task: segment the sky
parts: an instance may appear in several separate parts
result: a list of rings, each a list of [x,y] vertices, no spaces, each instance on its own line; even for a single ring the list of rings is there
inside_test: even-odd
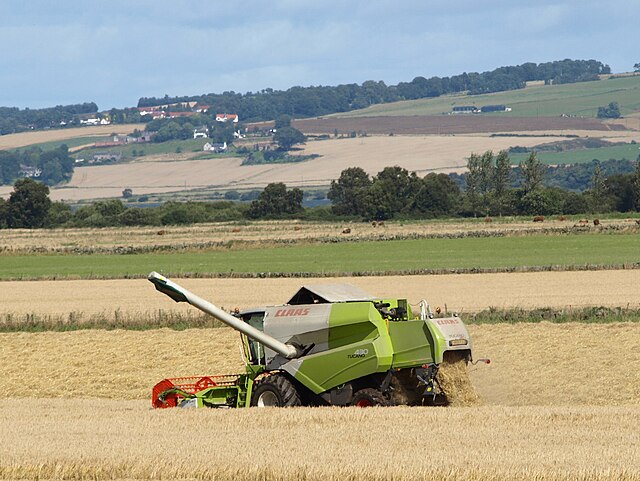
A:
[[[214,0],[0,0],[0,106],[37,108],[94,101],[103,110],[136,105],[140,97],[259,91],[266,88],[285,90],[293,86],[330,85],[383,80],[388,86],[415,78],[487,71],[501,66],[566,59],[596,59],[610,65],[614,72],[629,72],[640,59],[640,0],[451,0],[447,2],[428,0],[269,0],[222,1]]]

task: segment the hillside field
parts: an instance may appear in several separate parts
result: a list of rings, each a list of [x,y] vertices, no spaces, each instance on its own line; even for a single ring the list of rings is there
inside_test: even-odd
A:
[[[511,107],[512,112],[485,114],[481,116],[534,117],[558,117],[563,114],[580,117],[595,118],[599,106],[604,106],[613,101],[619,102],[622,116],[640,111],[640,75],[586,82],[546,86],[534,86],[523,89],[480,95],[450,95],[433,98],[376,105],[369,108],[335,115],[342,117],[436,115],[451,112],[453,106],[472,105],[478,106],[499,104]]]
[[[272,182],[283,182],[288,185],[304,188],[329,185],[346,168],[359,166],[372,175],[391,165],[398,165],[423,177],[430,172],[459,172],[465,169],[468,156],[474,152],[481,153],[487,150],[497,151],[518,145],[528,147],[564,139],[566,137],[533,134],[529,137],[492,137],[488,135],[375,136],[308,142],[300,154],[307,155],[315,154],[320,156],[304,162],[291,164],[241,165],[242,159],[225,157],[211,159],[170,161],[173,154],[166,154],[161,162],[143,158],[139,161],[113,165],[77,167],[69,184],[51,189],[51,197],[56,200],[75,200],[111,197],[121,197],[123,188],[132,188],[135,195],[187,191],[195,189],[221,190],[262,188]],[[614,140],[640,140],[640,132],[602,132],[602,137]],[[10,192],[11,188],[7,186],[0,189],[0,194]]]

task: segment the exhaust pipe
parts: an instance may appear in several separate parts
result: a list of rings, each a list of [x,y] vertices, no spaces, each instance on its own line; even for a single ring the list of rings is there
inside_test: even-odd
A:
[[[156,289],[168,296],[176,302],[186,302],[226,324],[276,352],[288,359],[299,357],[303,353],[294,346],[280,341],[251,326],[191,292],[156,272],[151,272],[148,277],[148,280],[153,283]]]

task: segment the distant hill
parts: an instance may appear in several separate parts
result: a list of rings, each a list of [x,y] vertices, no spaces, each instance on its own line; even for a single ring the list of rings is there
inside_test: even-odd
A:
[[[335,115],[348,118],[355,117],[438,115],[451,113],[454,106],[464,106],[505,105],[511,109],[507,112],[501,112],[477,114],[456,114],[461,115],[495,116],[504,117],[558,117],[564,115],[574,117],[595,118],[599,106],[604,106],[613,101],[618,102],[623,116],[640,111],[640,75],[627,75],[625,76],[613,76],[603,80],[557,85],[543,85],[508,91],[481,95],[471,95],[463,94],[447,95],[436,98],[403,101],[372,106],[365,109]]]

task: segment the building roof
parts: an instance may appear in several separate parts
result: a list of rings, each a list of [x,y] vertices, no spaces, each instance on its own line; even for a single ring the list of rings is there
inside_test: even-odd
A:
[[[306,285],[300,288],[296,294],[291,298],[287,304],[293,305],[322,303],[365,301],[371,301],[377,298],[355,286],[348,284],[317,284],[315,285]]]

